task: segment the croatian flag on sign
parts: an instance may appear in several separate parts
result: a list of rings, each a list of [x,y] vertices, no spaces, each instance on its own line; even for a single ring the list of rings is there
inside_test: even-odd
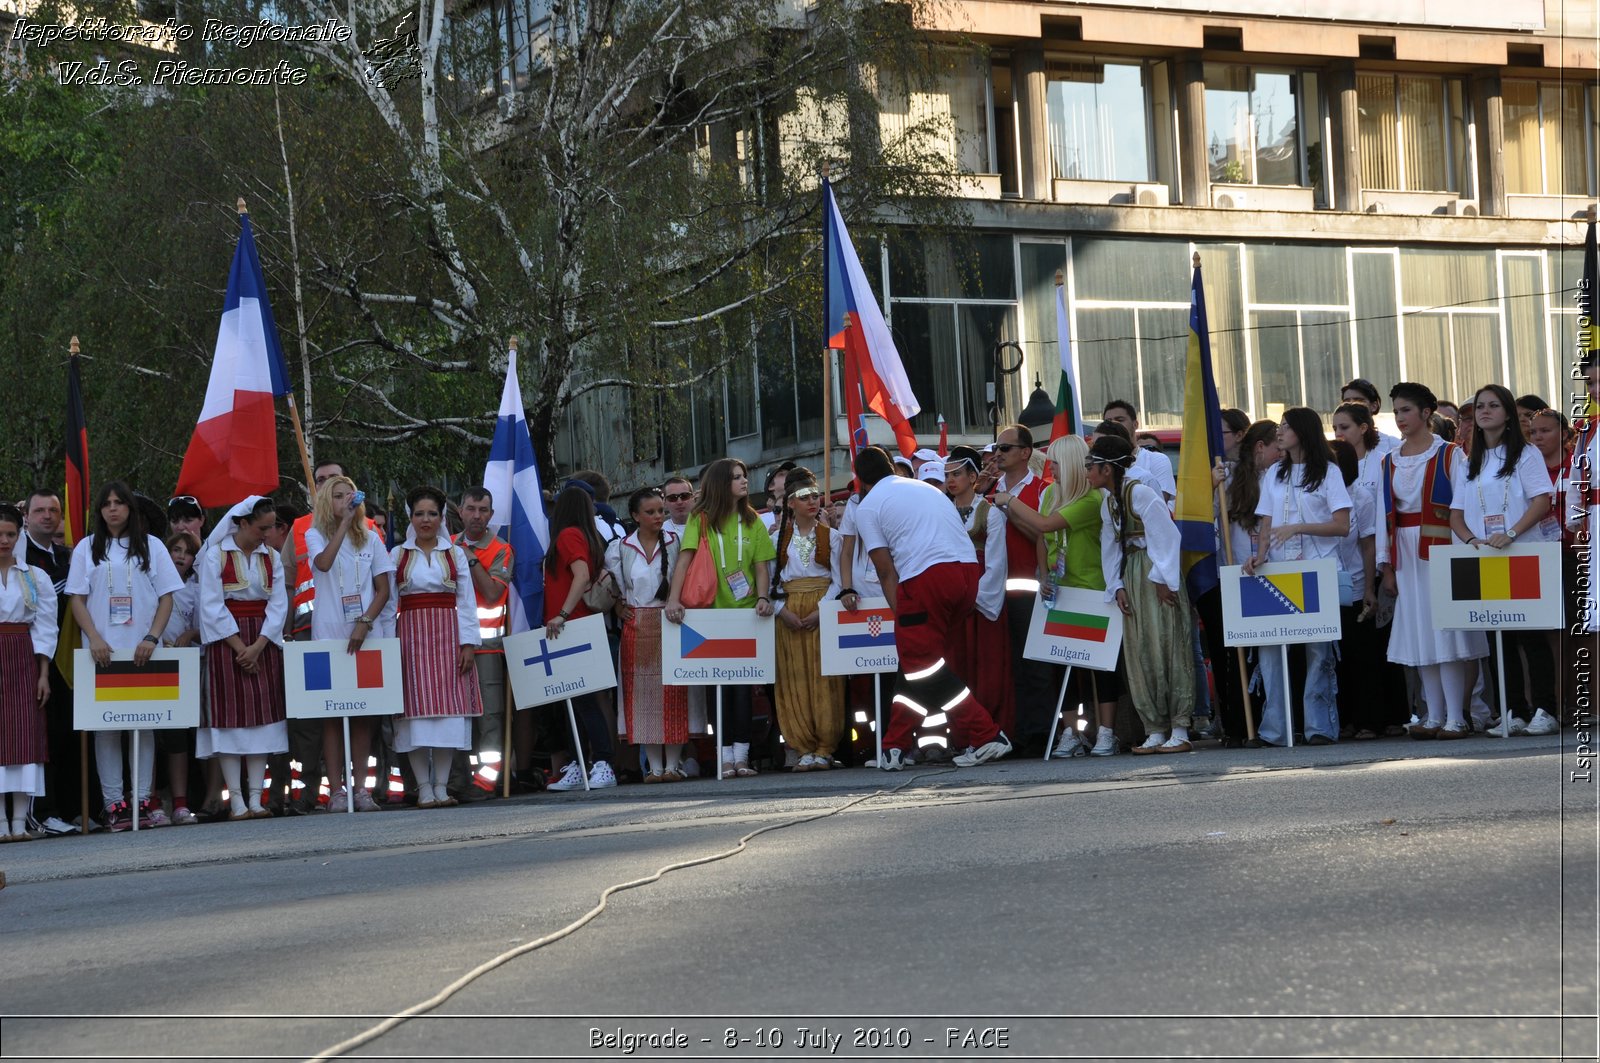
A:
[[[890,608],[861,609],[853,612],[845,610],[839,612],[837,622],[838,644],[841,649],[894,649],[896,645],[894,633],[894,613]]]

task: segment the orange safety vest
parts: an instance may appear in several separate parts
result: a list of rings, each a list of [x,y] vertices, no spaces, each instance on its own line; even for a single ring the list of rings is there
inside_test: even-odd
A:
[[[512,577],[513,553],[509,544],[491,535],[486,546],[477,547],[462,534],[455,539],[455,545],[473,554],[489,575],[501,585],[498,595],[492,599],[486,599],[475,591],[479,631],[483,644],[477,651],[481,653],[503,653],[498,641],[505,635],[508,618],[509,586]]]

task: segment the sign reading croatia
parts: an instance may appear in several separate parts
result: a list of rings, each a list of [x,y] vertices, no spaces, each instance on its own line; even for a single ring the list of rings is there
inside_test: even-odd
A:
[[[896,672],[899,668],[895,636],[894,614],[883,597],[859,599],[856,611],[846,610],[838,600],[826,600],[820,603],[821,675],[841,675]]]
[[[603,618],[596,614],[572,620],[564,625],[558,638],[551,638],[545,627],[506,636],[502,643],[515,703],[518,708],[528,708],[558,702],[584,694],[617,687],[617,680]]]
[[[1116,604],[1105,602],[1103,592],[1076,588],[1058,588],[1054,602],[1048,604],[1036,596],[1024,650],[1025,658],[1096,670],[1111,670],[1115,668],[1123,635],[1123,618]]]
[[[134,664],[132,650],[114,650],[110,662],[103,668],[96,667],[89,650],[81,648],[74,651],[74,730],[104,730],[193,728],[199,725],[200,650],[196,647],[157,648],[143,667]]]
[[[1337,561],[1332,558],[1278,562],[1258,566],[1253,576],[1245,576],[1242,566],[1223,567],[1220,572],[1225,640],[1227,645],[1272,645],[1337,641],[1342,636]]]
[[[664,622],[662,626],[662,682],[667,685],[756,685],[775,682],[775,630],[773,617],[762,618],[752,609],[700,609],[686,611],[682,623]]]
[[[291,718],[331,718],[397,714],[403,711],[402,671],[399,639],[367,639],[353,655],[347,651],[348,641],[343,639],[285,643],[284,652],[286,715]]]
[[[1504,550],[1469,546],[1434,547],[1430,551],[1430,588],[1434,622],[1440,629],[1551,629],[1565,626],[1561,592],[1561,544],[1557,542],[1516,543]]]

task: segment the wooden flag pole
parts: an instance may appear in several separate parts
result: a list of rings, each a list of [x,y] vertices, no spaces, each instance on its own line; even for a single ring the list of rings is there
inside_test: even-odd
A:
[[[80,833],[86,835],[89,831],[90,818],[89,791],[89,736],[87,731],[80,731],[80,818],[81,822]],[[69,353],[72,358],[77,358],[80,352],[79,336],[73,335],[69,343]],[[86,511],[79,515],[80,525],[86,518]],[[77,503],[83,503],[84,499],[77,499]]]
[[[1236,649],[1240,673],[1241,691],[1244,707],[1244,714],[1248,738],[1253,741],[1257,737],[1253,717],[1253,707],[1249,691],[1248,672],[1244,647],[1238,645]],[[1224,483],[1217,483],[1216,492],[1220,517],[1224,551],[1229,567],[1236,563],[1233,555],[1230,525]],[[1221,466],[1223,460],[1219,457],[1216,462],[1217,467]]]
[[[303,429],[296,405],[292,388],[285,396],[293,430],[302,464],[308,493],[315,501],[315,486],[312,465]],[[243,196],[236,199],[236,211],[242,217],[249,215],[247,206]]]

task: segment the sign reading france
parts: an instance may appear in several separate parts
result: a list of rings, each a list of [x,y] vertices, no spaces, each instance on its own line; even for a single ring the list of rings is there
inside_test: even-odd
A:
[[[343,639],[285,643],[284,654],[286,715],[291,718],[335,718],[351,716],[392,715],[404,711],[399,639],[366,639],[354,654],[347,652],[348,642]]]
[[[583,694],[614,688],[617,682],[603,617],[595,614],[566,622],[557,638],[551,638],[544,627],[507,636],[502,643],[516,707],[527,708],[563,701]]]

